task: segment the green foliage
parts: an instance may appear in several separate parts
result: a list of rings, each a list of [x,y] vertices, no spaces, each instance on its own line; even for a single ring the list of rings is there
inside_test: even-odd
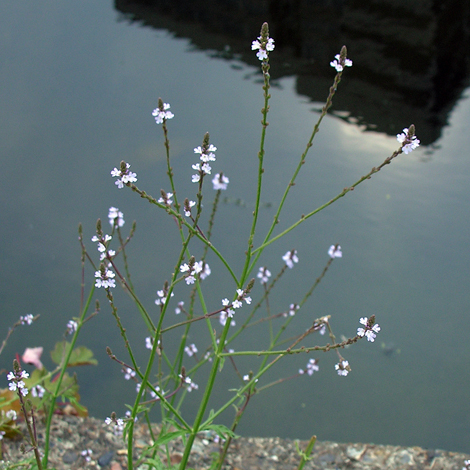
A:
[[[80,346],[73,349],[66,367],[71,367],[87,365],[98,365],[97,360],[93,356],[93,352],[89,349],[83,346]],[[72,344],[64,340],[65,341],[57,342],[53,351],[51,351],[51,357],[54,363],[58,365],[61,365],[68,351]]]

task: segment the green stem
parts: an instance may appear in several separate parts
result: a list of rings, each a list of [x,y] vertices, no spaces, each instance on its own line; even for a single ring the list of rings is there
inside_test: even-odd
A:
[[[56,382],[56,387],[51,397],[50,405],[46,419],[45,436],[45,440],[43,464],[46,469],[48,465],[49,448],[50,444],[50,431],[55,404],[58,397],[63,378],[65,374],[68,364],[79,334],[84,319],[90,305],[95,288],[95,286],[93,285],[78,322],[77,323],[77,328],[73,337],[69,348],[61,366],[61,371],[59,377]]]
[[[364,181],[371,178],[373,174],[377,173],[381,169],[386,165],[391,163],[392,160],[402,152],[401,148],[396,151],[381,164],[377,167],[373,167],[370,172],[365,175],[349,187],[344,188],[342,192],[326,203],[306,215],[302,215],[300,219],[295,223],[276,236],[266,241],[257,248],[252,251],[253,254],[263,251],[268,245],[281,238],[291,231],[296,227],[317,213],[329,206],[348,193],[352,191],[360,184]]]

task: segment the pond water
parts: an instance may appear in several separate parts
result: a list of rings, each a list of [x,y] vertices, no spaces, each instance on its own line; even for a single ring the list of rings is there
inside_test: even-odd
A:
[[[367,182],[268,248],[260,262],[276,274],[282,267],[281,255],[295,247],[301,261],[283,277],[282,287],[270,301],[276,313],[286,311],[290,303],[299,301],[328,261],[327,249],[336,242],[343,246],[343,258],[335,261],[313,296],[296,317],[287,334],[303,332],[315,318],[329,314],[336,335],[354,336],[360,317],[374,314],[382,329],[375,343],[362,342],[341,352],[353,369],[347,378],[335,374],[336,355],[320,353],[320,372],[278,385],[254,397],[237,431],[244,435],[308,438],[315,433],[319,439],[433,447],[470,453],[469,346],[469,234],[470,115],[468,69],[445,76],[444,50],[434,49],[436,61],[410,32],[412,24],[397,25],[421,52],[418,73],[408,62],[406,44],[391,36],[379,43],[372,33],[359,35],[361,23],[375,16],[373,10],[358,9],[349,29],[337,24],[311,34],[309,47],[293,47],[274,17],[272,36],[280,45],[272,55],[272,84],[265,164],[265,184],[257,243],[273,218],[275,208],[305,145],[335,75],[328,63],[348,37],[354,66],[346,71],[330,115],[326,117],[282,215],[279,231],[331,198],[379,164],[398,147],[395,135],[414,122],[423,145],[411,154],[400,156]],[[107,221],[108,207],[115,206],[124,212],[127,229],[135,219],[138,230],[128,249],[134,282],[142,300],[155,314],[154,297],[174,268],[177,246],[170,242],[176,234],[172,221],[127,190],[118,191],[108,173],[123,160],[130,162],[141,187],[158,198],[161,187],[169,192],[162,132],[151,116],[160,95],[176,115],[169,123],[172,161],[180,196],[195,194],[191,180],[194,147],[200,145],[207,130],[218,149],[214,172],[223,171],[230,179],[226,202],[219,209],[213,242],[240,273],[255,195],[262,98],[260,67],[249,46],[259,33],[259,26],[225,34],[220,24],[211,30],[184,17],[136,6],[131,13],[126,2],[26,1],[0,4],[2,72],[0,146],[4,174],[0,198],[1,209],[0,256],[1,333],[23,314],[41,314],[39,322],[15,331],[2,355],[1,368],[9,371],[14,354],[36,345],[50,349],[62,335],[69,319],[78,315],[80,299],[80,250],[76,234],[81,221],[87,241],[92,238],[97,217]],[[132,403],[136,391],[105,353],[106,345],[123,358],[126,353],[102,292],[96,293],[103,306],[99,315],[86,325],[79,342],[93,349],[99,366],[78,371],[82,403],[97,417],[125,413],[124,403]],[[120,295],[120,315],[139,356],[145,357],[145,328],[133,306]],[[232,296],[234,288],[214,257],[209,259],[213,274],[206,301],[217,309],[221,298]],[[287,358],[264,382],[295,374],[309,360],[305,354]],[[233,346],[237,349],[256,348],[269,337],[266,330],[252,330]],[[213,407],[220,405],[236,381],[228,376],[216,389]],[[189,396],[188,414],[201,395],[204,376],[200,375],[200,389]],[[239,360],[239,369],[246,373],[253,364]],[[189,340],[198,343],[201,330],[196,329]],[[258,284],[251,295],[257,300],[262,290]],[[439,31],[440,19],[433,18],[433,31]],[[314,34],[325,35],[324,48]],[[208,191],[205,196],[208,207],[213,195]],[[186,292],[180,285],[176,297]]]

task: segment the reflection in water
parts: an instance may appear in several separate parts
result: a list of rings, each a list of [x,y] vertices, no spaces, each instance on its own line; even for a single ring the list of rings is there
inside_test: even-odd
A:
[[[324,101],[324,91],[330,82],[328,64],[344,43],[348,47],[349,55],[358,65],[348,75],[348,91],[335,98],[335,107],[344,111],[339,117],[369,129],[393,135],[401,130],[402,123],[416,124],[423,145],[430,145],[438,139],[452,109],[469,81],[470,60],[470,2],[455,0],[442,1],[424,0],[411,2],[399,0],[379,1],[310,0],[296,1],[284,0],[231,2],[227,1],[214,1],[116,0],[115,7],[126,19],[157,28],[167,28],[178,37],[189,37],[194,47],[204,50],[216,50],[219,57],[238,58],[249,64],[255,64],[255,59],[246,46],[265,20],[269,22],[271,35],[276,41],[276,54],[271,58],[273,79],[296,74],[296,88],[299,94],[305,95],[315,102]]]

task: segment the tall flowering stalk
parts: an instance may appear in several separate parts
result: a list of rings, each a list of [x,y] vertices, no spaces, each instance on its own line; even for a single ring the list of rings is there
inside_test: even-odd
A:
[[[128,188],[175,220],[181,241],[181,247],[172,273],[156,290],[157,315],[152,315],[139,300],[131,283],[125,257],[126,275],[117,267],[116,256],[122,252],[131,235],[124,241],[119,230],[125,224],[122,215],[117,208],[110,208],[109,217],[113,230],[111,235],[104,234],[99,221],[94,239],[99,253],[99,264],[94,266],[96,288],[105,290],[113,314],[129,353],[130,362],[116,357],[108,347],[108,355],[123,370],[125,379],[136,383],[136,397],[126,418],[118,418],[112,413],[107,423],[126,435],[129,470],[142,463],[156,465],[155,455],[150,459],[135,460],[133,440],[135,423],[141,413],[149,423],[148,411],[156,404],[160,406],[162,418],[161,436],[154,436],[155,442],[164,442],[180,436],[185,438],[185,446],[180,465],[181,470],[186,468],[195,437],[200,431],[214,431],[226,440],[214,468],[220,469],[234,433],[254,394],[266,388],[287,380],[316,376],[320,370],[319,359],[311,358],[293,375],[260,385],[260,378],[286,355],[333,351],[339,356],[334,369],[339,376],[346,377],[353,368],[340,352],[343,348],[363,339],[372,343],[380,331],[374,315],[360,317],[356,334],[339,342],[335,340],[329,314],[315,318],[307,329],[286,340],[281,340],[281,335],[296,318],[335,260],[342,258],[343,252],[340,244],[332,244],[325,252],[328,256],[325,266],[302,298],[290,301],[288,309],[277,311],[269,301],[270,293],[284,275],[294,269],[300,261],[297,249],[291,247],[282,257],[281,267],[275,275],[265,266],[259,267],[257,276],[264,292],[258,301],[253,301],[256,285],[252,275],[265,248],[278,240],[315,214],[332,204],[379,171],[402,153],[407,154],[419,146],[413,124],[396,137],[401,146],[379,165],[321,206],[301,216],[299,220],[276,235],[273,234],[288,195],[305,161],[321,123],[331,106],[343,73],[351,64],[345,45],[330,63],[336,73],[325,104],[282,196],[272,223],[262,238],[262,242],[257,248],[253,244],[259,221],[270,96],[270,54],[275,50],[274,40],[269,37],[269,24],[263,23],[259,37],[251,45],[261,63],[263,78],[263,100],[260,143],[258,153],[255,206],[246,248],[243,254],[244,261],[241,273],[237,276],[224,255],[211,240],[221,192],[227,190],[229,179],[219,168],[215,153],[217,149],[206,132],[200,145],[194,148],[191,180],[196,186],[192,197],[180,197],[170,162],[170,143],[167,122],[175,117],[169,104],[160,99],[152,114],[157,124],[162,125],[168,175],[170,186],[168,192],[162,189],[158,198],[151,196],[137,186],[137,175],[125,161],[111,171],[118,189]],[[141,314],[150,335],[146,337],[147,364],[138,366],[111,291],[120,285],[129,293]],[[209,405],[218,374],[227,362],[241,383],[226,403],[208,413]],[[265,348],[260,346],[248,351],[234,351],[230,345],[244,330],[263,322],[269,324],[269,339]],[[224,267],[234,284],[220,295],[220,304],[211,309],[203,295],[208,276]],[[201,395],[193,422],[189,423],[182,414],[182,403],[188,393]],[[182,331],[176,354],[171,359],[165,348],[165,333],[178,328]],[[215,195],[206,230],[203,224],[204,198],[208,178],[210,178]],[[200,342],[190,337],[190,329],[194,322],[206,323],[208,346],[205,350]],[[170,305],[178,284],[190,291],[188,304],[179,300],[174,312],[178,321],[172,321]],[[257,370],[247,373],[238,369],[236,359],[240,356],[260,357]],[[234,420],[230,428],[214,424],[214,420],[233,405],[236,409]],[[195,381],[195,374],[203,365],[209,368],[208,377],[204,386]],[[329,342],[323,345],[304,343],[308,338],[329,336]],[[193,254],[193,240],[203,243],[202,256]],[[207,264],[207,256],[210,251],[219,262],[217,267]],[[120,247],[113,249],[115,230],[119,236]],[[267,314],[261,318],[255,316],[264,305]],[[311,452],[315,439],[311,439],[306,456]],[[276,321],[282,324],[275,332]],[[248,312],[242,318],[240,311]]]

